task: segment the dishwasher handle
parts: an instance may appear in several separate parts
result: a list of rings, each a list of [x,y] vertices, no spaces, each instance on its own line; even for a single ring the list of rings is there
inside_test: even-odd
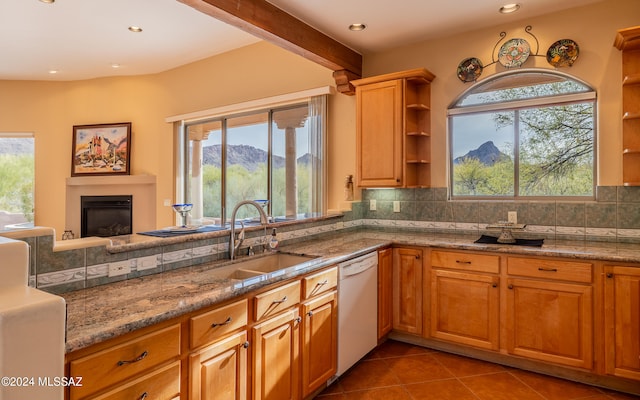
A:
[[[348,261],[339,264],[340,274],[340,279],[344,279],[351,276],[357,275],[371,268],[377,268],[378,263],[377,257],[377,253],[370,253],[370,254]]]

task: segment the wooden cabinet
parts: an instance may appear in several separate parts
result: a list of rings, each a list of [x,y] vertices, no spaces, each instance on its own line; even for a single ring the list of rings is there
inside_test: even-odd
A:
[[[248,359],[247,355],[249,344],[246,330],[243,330],[191,354],[189,358],[190,374],[189,400],[224,400],[231,399],[242,400],[247,399],[247,379]]]
[[[334,290],[315,297],[302,304],[303,321],[301,358],[302,362],[302,397],[305,398],[321,386],[337,372],[337,291]]]
[[[252,388],[252,398],[256,400],[295,400],[299,398],[299,336],[299,326],[301,321],[298,308],[294,307],[253,327]]]
[[[143,335],[130,338],[124,338],[119,344],[69,362],[69,376],[74,377],[83,376],[83,385],[70,387],[69,398],[73,400],[86,398],[103,390],[109,388],[126,386],[141,396],[146,392],[164,393],[167,399],[175,397],[176,393],[172,393],[174,381],[164,379],[164,375],[158,377],[156,368],[175,360],[180,356],[180,324],[175,324]],[[113,393],[109,393],[106,397],[111,398]]]
[[[422,312],[423,280],[423,253],[421,249],[407,248],[393,248],[393,329],[409,333],[418,334],[422,334],[423,328]]]
[[[393,250],[390,248],[378,251],[378,339],[380,340],[392,330],[393,326],[393,265]]]
[[[97,397],[91,397],[95,400],[118,400],[141,399],[168,399],[175,400],[180,398],[180,381],[181,377],[180,362],[177,361],[164,367],[159,368],[141,377],[118,386],[114,389],[104,394]]]
[[[430,335],[435,338],[492,350],[498,350],[500,322],[499,317],[500,281],[499,274],[499,257],[492,255],[482,255],[470,253],[438,251],[431,251],[431,290]],[[479,271],[484,273],[473,272]]]
[[[189,396],[190,400],[247,399],[248,382],[247,378],[248,360],[247,354],[249,345],[247,336],[248,312],[248,302],[246,298],[241,300],[189,318],[190,334],[190,348],[195,349],[206,346],[191,353],[189,357]]]
[[[516,257],[507,257],[507,289],[506,303],[507,351],[511,354],[584,369],[593,369],[593,310],[592,263]]]
[[[430,99],[430,82],[436,77],[425,69],[417,69],[356,80],[351,82],[356,88],[356,163],[357,167],[356,182],[359,187],[430,187],[431,170],[430,141],[431,130]]]
[[[615,47],[622,51],[622,79],[623,135],[622,140],[623,146],[622,150],[623,156],[623,185],[628,186],[640,186],[640,180],[640,26],[619,30],[614,43]]]
[[[640,268],[610,265],[605,267],[605,365],[607,374],[640,381]]]

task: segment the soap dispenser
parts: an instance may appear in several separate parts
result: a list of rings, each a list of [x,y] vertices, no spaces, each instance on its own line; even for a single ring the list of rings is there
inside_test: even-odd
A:
[[[278,241],[276,232],[276,228],[273,228],[272,232],[271,237],[268,244],[269,244],[269,248],[273,251],[274,251],[277,249],[279,241],[278,243]]]

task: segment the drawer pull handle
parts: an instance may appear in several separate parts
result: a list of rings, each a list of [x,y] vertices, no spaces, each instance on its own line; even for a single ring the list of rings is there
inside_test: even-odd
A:
[[[275,304],[279,304],[283,303],[287,301],[287,296],[285,296],[280,300],[275,300],[271,303]]]
[[[538,269],[539,271],[550,272],[556,272],[558,271],[557,268],[551,268],[539,267]]]
[[[297,323],[300,323],[302,321],[302,317],[298,316],[294,321]]]
[[[472,262],[470,261],[456,260],[456,263],[461,264],[471,264]]]
[[[513,289],[513,285],[511,284],[509,284],[508,287],[508,289]]]
[[[313,315],[313,311],[310,311],[306,314],[310,317],[314,316]]]
[[[318,282],[316,286],[323,286],[327,284],[328,284],[328,280],[326,278],[324,281],[320,282]]]
[[[148,393],[146,392],[144,392],[139,398],[139,400],[144,400],[148,397]]]
[[[242,346],[242,347],[246,349],[247,348],[248,348],[250,344],[249,341],[245,341]]]
[[[607,273],[606,276],[608,278],[612,278],[613,276],[613,274],[611,273]]]
[[[132,360],[122,360],[117,362],[118,366],[122,366],[123,365],[136,363],[142,360],[147,357],[148,353],[149,352],[145,351],[142,353],[136,358]]]
[[[498,286],[497,283],[492,283],[492,287],[495,288]]]
[[[223,326],[228,324],[232,322],[232,318],[230,315],[224,322],[220,323],[214,323],[210,326],[213,328],[220,326]]]

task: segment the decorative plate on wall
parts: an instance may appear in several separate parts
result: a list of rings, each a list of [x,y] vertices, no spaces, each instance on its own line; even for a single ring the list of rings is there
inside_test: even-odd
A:
[[[559,67],[572,66],[578,57],[579,53],[579,47],[577,43],[570,39],[561,39],[552,44],[548,49],[546,57],[549,64],[555,67]]]
[[[530,45],[525,39],[515,38],[517,39],[512,39],[504,43],[501,47],[498,53],[498,60],[503,66],[508,68],[521,66],[528,58],[530,54]]]
[[[457,69],[457,75],[459,79],[463,82],[472,82],[477,80],[480,76],[483,70],[483,66],[481,61],[478,58],[473,57],[467,58],[460,62]]]

